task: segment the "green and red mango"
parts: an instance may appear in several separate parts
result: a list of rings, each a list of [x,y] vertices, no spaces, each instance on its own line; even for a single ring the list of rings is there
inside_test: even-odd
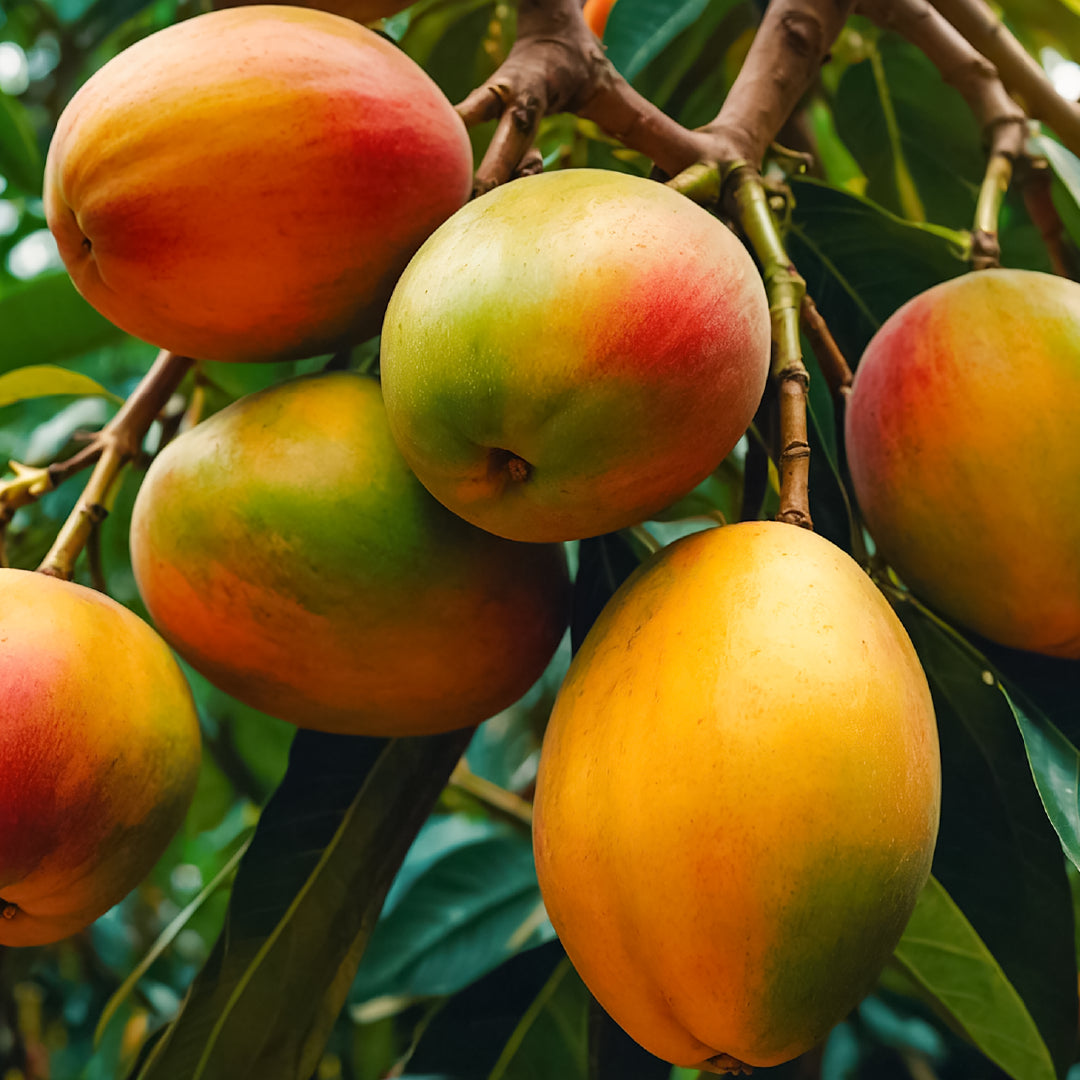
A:
[[[189,689],[168,647],[142,620],[106,596],[76,584],[24,570],[0,569],[0,757],[4,767],[0,804],[0,945],[37,945],[57,940],[80,930],[109,909],[146,876],[180,826],[194,792],[200,758],[199,725]]]
[[[729,229],[706,211],[664,185],[630,175],[591,169],[573,169],[515,180],[468,204],[434,233],[412,260],[395,289],[383,327],[381,369],[389,420],[403,454],[431,492],[450,509],[483,528],[517,540],[548,541],[586,537],[639,522],[677,499],[716,468],[750,424],[763,390],[769,366],[770,324],[765,290],[751,257]]]
[[[568,614],[568,577],[564,553],[559,546],[514,544],[473,528],[439,505],[416,480],[392,442],[377,381],[350,372],[300,378],[240,400],[168,445],[152,466],[136,499],[131,532],[132,562],[141,595],[159,630],[184,658],[218,686],[249,704],[301,726],[338,733],[390,735],[427,733],[477,724],[517,699],[541,674],[564,631]]]
[[[422,241],[469,197],[473,159],[465,126],[431,78],[393,44],[363,26],[333,14],[287,6],[254,6],[211,12],[166,28],[121,52],[88,80],[65,107],[49,148],[43,196],[47,220],[76,287],[99,311],[129,333],[179,354],[210,360],[278,360],[319,354],[375,333],[396,278]]]
[[[1080,449],[1076,428],[1080,410],[1080,284],[1059,277],[1021,270],[989,270],[968,274],[931,288],[900,308],[874,336],[859,365],[847,410],[846,443],[855,493],[875,542],[909,587],[948,617],[998,643],[1061,657],[1080,658]]]

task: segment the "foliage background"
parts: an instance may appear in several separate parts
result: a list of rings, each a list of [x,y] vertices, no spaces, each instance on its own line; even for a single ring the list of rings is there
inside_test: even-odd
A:
[[[412,833],[407,771],[446,747],[391,749],[381,742],[302,735],[220,693],[189,669],[206,743],[198,794],[185,826],[145,884],[83,934],[53,947],[0,952],[0,1075],[5,1080],[68,1078],[242,1076],[372,1080],[397,1067],[404,1076],[532,1080],[625,1077],[687,1080],[690,1074],[649,1058],[603,1016],[565,960],[539,902],[524,800],[504,799],[484,782],[528,799],[544,721],[567,662],[598,609],[641,556],[640,536],[627,532],[570,546],[577,577],[574,627],[543,680],[524,700],[478,729],[467,758],[413,844],[395,881],[376,881],[367,852],[373,842],[407,845]],[[945,795],[934,880],[879,987],[812,1055],[769,1072],[786,1077],[1078,1078],[1075,907],[1080,857],[1078,664],[1018,653],[960,637],[899,590],[894,597],[929,673],[941,726]],[[984,160],[978,130],[959,97],[915,49],[857,18],[849,24],[800,117],[819,154],[811,174],[789,178],[788,249],[848,358],[857,358],[878,325],[903,302],[934,283],[961,273]],[[40,197],[43,157],[60,108],[90,73],[132,41],[201,10],[192,0],[7,0],[0,9],[0,456],[39,465],[73,452],[81,432],[101,426],[145,371],[156,350],[117,331],[77,297],[45,231]],[[613,62],[641,91],[689,127],[711,120],[736,74],[761,12],[751,0],[619,0],[604,38]],[[493,71],[513,42],[515,9],[503,0],[422,0],[382,27],[457,101]],[[647,530],[661,543],[717,519],[775,511],[775,474],[743,484],[759,447],[746,439],[716,475]],[[812,378],[812,506],[818,531],[850,551],[853,537],[841,441],[823,380]],[[1080,7],[1075,0],[1009,0],[1001,6],[1011,28],[1063,86],[1080,90]],[[78,573],[141,613],[127,551],[127,523],[143,469],[133,468]],[[649,163],[573,115],[545,120],[539,141],[547,168],[588,165],[648,174]],[[12,566],[34,567],[78,495],[77,479],[14,516],[6,553]],[[326,360],[280,365],[202,365],[207,411]],[[1015,191],[1005,205],[1001,235],[1004,265],[1050,271],[1043,245]],[[1045,134],[1037,138],[1054,171],[1054,199],[1072,241],[1080,245],[1080,162]],[[327,929],[371,910],[384,886],[390,893],[355,979],[347,962],[354,938],[328,954]],[[346,868],[351,894],[335,900],[318,867],[326,852]],[[42,364],[91,377],[105,392],[71,394],[55,370],[9,373]],[[346,1003],[302,991],[308,976],[320,987],[338,970],[349,975]],[[298,1039],[314,1030],[328,1034],[327,1048],[295,1065]],[[195,980],[190,1001],[155,1061],[151,1052]],[[354,367],[374,360],[376,341],[353,351]],[[1039,448],[1017,447],[1036,469]],[[472,133],[479,154],[491,126]],[[260,824],[237,877],[237,858]]]

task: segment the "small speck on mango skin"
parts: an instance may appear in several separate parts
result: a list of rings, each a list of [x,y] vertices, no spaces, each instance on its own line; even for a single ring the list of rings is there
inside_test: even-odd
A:
[[[200,758],[200,736],[196,712],[187,684],[167,645],[146,623],[107,596],[73,583],[22,570],[0,568],[0,759],[3,763],[0,810],[0,945],[24,946],[50,943],[76,932],[103,914],[146,876],[180,826],[194,793]]]
[[[424,734],[476,725],[516,700],[540,676],[564,632],[569,612],[569,580],[561,545],[516,544],[484,532],[457,518],[430,496],[404,462],[390,434],[377,380],[341,371],[296,379],[242,399],[169,444],[150,467],[136,501],[131,526],[132,565],[142,597],[158,629],[186,660],[220,687],[248,704],[303,727],[344,734],[391,735]]]
[[[1029,271],[997,269],[966,274],[925,291],[895,312],[872,339],[859,364],[846,412],[846,445],[855,494],[877,545],[909,587],[951,619],[1000,644],[1070,659],[1080,658],[1080,448],[1075,429],[1080,410],[1080,284],[1056,276]]]
[[[534,811],[534,847],[544,903],[571,960],[599,1002],[645,1049],[677,1065],[702,1067],[722,1055],[751,1066],[777,1065],[812,1047],[868,992],[902,932],[930,870],[940,808],[940,765],[936,725],[927,682],[906,632],[878,590],[847,554],[813,533],[785,524],[763,521],[708,530],[672,544],[640,568],[617,592],[586,638],[560,691],[544,740]]]
[[[124,330],[164,349],[203,360],[272,361],[315,355],[374,334],[394,282],[423,240],[470,196],[473,157],[466,129],[445,95],[423,70],[388,40],[348,19],[320,11],[281,5],[256,5],[209,12],[161,30],[119,53],[80,88],[60,117],[47,157],[43,199],[48,223],[73,282],[87,300]]]

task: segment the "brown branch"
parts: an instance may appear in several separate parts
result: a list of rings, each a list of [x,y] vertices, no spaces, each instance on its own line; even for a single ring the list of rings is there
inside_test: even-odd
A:
[[[932,0],[934,6],[960,33],[968,42],[994,65],[1008,91],[1017,98],[1028,114],[1050,126],[1074,154],[1080,155],[1080,108],[1058,93],[1039,64],[1033,59],[983,0]]]
[[[1041,158],[1028,158],[1025,163],[1026,167],[1021,179],[1021,188],[1027,213],[1041,235],[1055,273],[1076,280],[1078,275],[1075,253],[1066,240],[1064,226],[1052,199],[1052,175],[1047,159]]]
[[[675,175],[697,161],[722,162],[745,160],[757,165],[817,75],[820,65],[853,7],[855,0],[772,0],[746,59],[718,117],[699,131],[689,131],[633,89],[607,59],[599,42],[585,23],[577,0],[520,0],[517,39],[507,59],[492,76],[456,107],[468,125],[500,117],[498,126],[476,176],[475,189],[479,194],[508,179],[533,141],[542,116],[566,110],[596,123],[603,131],[651,159],[664,174]]]
[[[801,328],[808,339],[823,376],[837,405],[842,408],[851,389],[853,374],[844,356],[827,325],[809,294],[804,294],[800,310]]]
[[[927,0],[860,0],[859,10],[879,25],[898,33],[918,48],[936,67],[944,80],[961,94],[980,127],[988,155],[988,163],[978,202],[972,236],[972,264],[976,270],[1000,265],[1000,248],[998,240],[998,219],[1002,202],[1012,174],[1013,163],[1022,156],[1028,129],[1026,113],[1009,94],[995,66],[985,57]]]
[[[693,135],[630,87],[605,56],[602,46],[585,22],[578,0],[519,0],[517,37],[508,56],[495,73],[456,107],[468,126],[499,117],[496,131],[476,175],[474,190],[477,195],[511,178],[531,145],[543,116],[567,110],[597,123],[603,130],[653,159],[663,169],[675,172],[697,158]]]
[[[192,364],[190,359],[162,350],[148,372],[114,417],[94,438],[91,444],[65,462],[49,469],[50,476],[55,475],[53,486],[94,460],[95,467],[78,503],[63,525],[51,548],[38,568],[39,572],[66,579],[72,576],[75,560],[85,545],[93,529],[103,521],[122,468],[138,454],[145,436],[154,420],[179,385]]]

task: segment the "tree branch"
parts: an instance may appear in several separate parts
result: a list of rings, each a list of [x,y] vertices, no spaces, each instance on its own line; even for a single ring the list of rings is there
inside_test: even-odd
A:
[[[149,427],[178,386],[193,363],[189,358],[162,351],[148,372],[114,417],[94,438],[92,443],[70,459],[48,470],[54,486],[92,461],[97,462],[78,503],[62,527],[51,548],[38,568],[39,572],[66,579],[71,579],[76,558],[86,544],[91,532],[105,518],[121,470],[139,451]]]
[[[1021,188],[1028,215],[1040,233],[1056,274],[1076,280],[1078,276],[1075,250],[1067,241],[1063,223],[1052,199],[1052,174],[1046,158],[1027,158],[1026,167],[1021,179]]]
[[[963,97],[981,129],[988,156],[988,163],[977,206],[972,239],[972,262],[975,270],[1000,265],[1000,247],[998,241],[998,220],[1002,202],[1012,175],[1013,163],[1022,156],[1028,129],[1027,116],[1006,89],[995,66],[985,57],[927,0],[860,0],[859,10],[880,26],[897,32],[924,53],[937,69],[946,83],[953,86]]]
[[[1033,59],[983,0],[933,0],[934,7],[951,23],[968,42],[994,65],[1008,91],[1018,98],[1028,114],[1047,124],[1073,153],[1080,155],[1080,108],[1058,93],[1039,64]]]

